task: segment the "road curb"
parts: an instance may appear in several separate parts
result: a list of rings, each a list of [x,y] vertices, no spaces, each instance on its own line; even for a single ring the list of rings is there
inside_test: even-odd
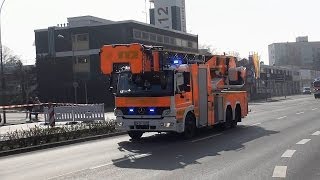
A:
[[[73,144],[90,141],[101,139],[118,136],[127,134],[127,132],[119,132],[115,133],[102,135],[93,136],[82,138],[71,140],[64,141],[51,143],[34,146],[16,149],[5,151],[0,152],[0,157],[2,157],[17,154],[26,153],[28,152],[40,150],[52,148],[62,146]]]

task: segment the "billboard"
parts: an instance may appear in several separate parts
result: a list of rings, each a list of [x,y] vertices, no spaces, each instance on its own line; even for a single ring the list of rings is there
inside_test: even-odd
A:
[[[165,28],[170,29],[178,29],[175,27],[179,26],[179,28],[177,28],[182,30],[180,31],[186,32],[186,25],[185,4],[185,0],[153,0],[154,6],[154,22],[157,27]]]

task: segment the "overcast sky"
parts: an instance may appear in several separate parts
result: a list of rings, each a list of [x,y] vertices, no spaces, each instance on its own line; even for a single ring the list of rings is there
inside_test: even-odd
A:
[[[199,43],[202,44],[210,45],[220,52],[224,52],[234,51],[239,52],[241,57],[247,57],[250,51],[254,51],[258,52],[264,62],[268,64],[268,45],[275,42],[280,42],[295,41],[296,36],[309,35],[309,41],[320,41],[320,31],[319,14],[320,0],[216,0],[186,0],[187,26],[188,32],[199,35]],[[22,57],[24,63],[31,64],[35,63],[35,47],[33,46],[34,38],[34,29],[39,29],[46,28],[57,24],[66,23],[68,17],[87,15],[95,16],[116,21],[133,19],[134,20],[145,22],[144,5],[144,0],[34,0],[6,0],[2,10],[2,43],[9,48]]]

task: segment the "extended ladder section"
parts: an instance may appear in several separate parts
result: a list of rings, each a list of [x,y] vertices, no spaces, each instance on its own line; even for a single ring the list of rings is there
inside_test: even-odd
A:
[[[220,55],[207,56],[190,53],[178,52],[164,50],[162,47],[156,46],[148,46],[136,43],[132,44],[120,45],[107,45],[103,46],[100,53],[101,59],[101,70],[106,75],[110,75],[124,71],[129,71],[133,74],[139,74],[149,72],[160,72],[165,68],[175,66],[193,64],[205,64],[210,72],[212,88],[213,91],[220,91],[226,89],[238,89],[243,87],[245,78],[246,70],[244,67],[236,67],[236,59],[231,56],[218,56]]]

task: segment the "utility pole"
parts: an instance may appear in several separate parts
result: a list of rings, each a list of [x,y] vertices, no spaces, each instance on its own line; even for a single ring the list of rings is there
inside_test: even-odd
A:
[[[1,100],[2,98],[1,103],[1,105],[5,105],[6,103],[5,90],[6,92],[6,86],[4,74],[4,70],[3,55],[3,49],[1,35],[2,34],[1,29],[1,14],[2,8],[5,2],[5,0],[3,0],[0,8],[0,52],[1,50],[0,54],[1,58],[0,56],[1,62]],[[3,124],[7,123],[6,122],[6,115],[4,107],[2,110],[3,110]]]

